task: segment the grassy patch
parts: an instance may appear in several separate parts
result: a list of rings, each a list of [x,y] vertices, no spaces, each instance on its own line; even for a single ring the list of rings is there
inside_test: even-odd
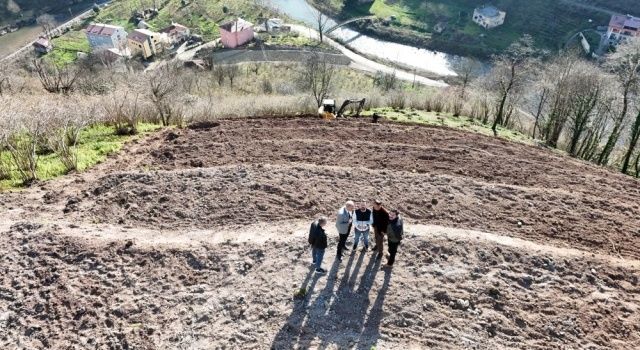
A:
[[[57,38],[52,39],[52,43],[54,47],[52,51],[45,56],[45,59],[59,66],[63,66],[74,62],[77,58],[77,53],[80,52],[89,53],[91,49],[87,38],[84,32],[80,31],[71,31]]]
[[[375,108],[362,113],[363,116],[371,116],[374,112],[390,120],[400,122],[408,122],[417,123],[434,126],[441,126],[493,136],[491,125],[486,125],[475,119],[463,116],[456,117],[448,113],[440,113],[409,109],[395,110],[389,107],[383,108]],[[507,140],[531,145],[535,145],[535,140],[524,134],[508,129],[498,128],[498,136]]]
[[[78,162],[79,171],[83,171],[95,165],[104,161],[108,156],[117,152],[123,147],[125,143],[140,135],[144,135],[160,128],[158,125],[144,123],[139,125],[140,134],[137,136],[121,136],[115,135],[113,127],[104,125],[96,125],[86,129],[81,132],[79,143],[77,146]],[[65,174],[65,168],[57,155],[52,153],[40,156],[39,160],[37,173],[40,180],[48,180],[61,176]],[[18,176],[17,171],[13,170],[11,179],[0,181],[0,189],[17,188],[22,185],[21,181]],[[0,152],[0,157],[10,162],[10,156],[8,152]]]

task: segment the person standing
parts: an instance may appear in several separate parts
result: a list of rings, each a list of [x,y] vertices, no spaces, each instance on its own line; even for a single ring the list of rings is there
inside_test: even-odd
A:
[[[312,224],[312,228],[313,232],[310,231],[309,242],[312,247],[312,251],[313,261],[316,267],[315,272],[318,273],[324,273],[327,271],[323,269],[322,270],[321,266],[324,255],[325,250],[328,245],[327,237],[326,233],[324,229],[327,223],[327,219],[325,216],[321,216],[317,221]]]
[[[337,248],[337,253],[336,258],[341,261],[342,257],[343,251],[348,249],[346,246],[346,242],[349,234],[351,230],[353,222],[353,212],[355,205],[353,201],[347,201],[343,207],[338,211],[336,221],[336,225],[337,231],[339,235],[339,240]]]
[[[366,207],[366,201],[363,200],[360,204],[359,209],[355,211],[354,220],[354,229],[355,237],[354,241],[353,250],[355,251],[359,242],[360,238],[362,238],[364,245],[363,252],[368,250],[369,241],[370,227],[373,223],[372,211]]]
[[[392,267],[395,261],[396,254],[401,241],[403,238],[403,220],[400,216],[399,211],[394,209],[389,212],[389,223],[387,229],[388,243],[388,247],[389,255],[386,267]]]
[[[381,259],[384,253],[383,249],[384,243],[384,235],[386,234],[387,228],[389,224],[389,215],[388,211],[384,208],[380,200],[375,200],[373,207],[373,224],[375,241],[375,245],[372,251],[377,252],[376,259]]]

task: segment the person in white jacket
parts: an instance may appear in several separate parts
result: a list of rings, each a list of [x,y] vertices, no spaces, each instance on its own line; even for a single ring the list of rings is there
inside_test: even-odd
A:
[[[352,253],[356,251],[360,238],[362,238],[364,245],[363,251],[367,251],[369,244],[370,227],[373,223],[373,219],[372,210],[366,207],[366,201],[363,200],[359,205],[359,209],[354,212],[354,221],[353,219],[355,237],[354,242],[353,249]]]

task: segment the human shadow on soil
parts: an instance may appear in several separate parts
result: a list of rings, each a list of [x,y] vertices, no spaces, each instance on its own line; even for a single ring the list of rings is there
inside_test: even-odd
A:
[[[380,333],[379,329],[382,319],[382,308],[390,281],[390,271],[386,271],[384,281],[375,298],[373,305],[370,301],[369,295],[380,267],[381,261],[365,252],[352,252],[345,266],[344,272],[338,284],[340,262],[336,259],[326,277],[327,282],[323,290],[319,292],[311,304],[310,300],[313,290],[309,289],[304,301],[297,303],[289,317],[274,339],[271,349],[307,349],[313,346],[323,350],[333,343],[342,347],[355,347],[359,349],[369,349],[376,343]],[[311,286],[315,286],[316,275]],[[312,342],[319,342],[317,346]],[[365,263],[364,270],[360,271]]]

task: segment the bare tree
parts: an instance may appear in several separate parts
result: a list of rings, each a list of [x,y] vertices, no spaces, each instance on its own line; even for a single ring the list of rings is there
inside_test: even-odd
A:
[[[497,126],[504,125],[505,107],[508,107],[508,99],[513,97],[513,95],[519,93],[526,77],[526,72],[530,66],[531,59],[536,52],[532,38],[528,35],[525,35],[509,46],[505,53],[494,57],[494,66],[490,73],[490,85],[488,88],[498,92],[497,108],[492,129],[495,136],[497,136]]]
[[[44,14],[37,17],[36,21],[42,28],[47,38],[51,38],[51,32],[55,27],[56,23],[55,19],[52,15],[48,14]]]
[[[322,101],[327,98],[332,88],[334,75],[335,71],[335,67],[326,61],[321,59],[319,55],[313,54],[302,67],[300,79],[301,78],[302,87],[309,90],[316,102],[318,107],[322,106]]]
[[[620,113],[626,115],[628,109],[630,95],[636,94],[640,83],[640,39],[633,39],[619,46],[617,52],[610,57],[610,65],[618,75],[623,84],[622,90],[623,96],[623,109]],[[624,156],[621,171],[627,173],[631,158],[635,151],[640,135],[640,111],[639,111],[631,128],[630,133],[629,144]]]
[[[467,91],[471,82],[477,78],[480,74],[482,70],[482,64],[478,61],[471,59],[464,59],[459,65],[459,69],[457,70],[459,82],[461,82],[455,87],[458,91],[458,95],[461,100],[466,99],[467,95]]]
[[[319,35],[319,39],[322,44],[324,37],[324,33],[328,24],[329,20],[330,19],[321,12],[322,11],[317,11],[315,15],[316,29],[318,31]]]
[[[216,65],[212,70],[214,76],[219,86],[221,86],[224,82],[226,74],[225,67],[220,65]]]
[[[587,62],[581,61],[577,67],[572,86],[572,91],[566,93],[572,94],[572,111],[569,117],[570,121],[570,136],[568,150],[569,154],[575,157],[579,156],[579,146],[587,129],[591,123],[593,116],[593,112],[597,110],[596,108],[603,94],[606,89],[605,85],[608,77],[604,76],[598,68]]]
[[[620,83],[620,91],[622,104],[619,114],[615,119],[613,128],[605,146],[600,155],[598,161],[599,164],[604,165],[608,164],[610,155],[617,144],[623,128],[623,125],[627,117],[633,94],[637,92],[638,86],[640,82],[640,40],[631,40],[627,45],[621,45],[616,53],[610,56],[607,65],[617,76]],[[630,158],[636,146],[640,130],[640,121],[636,120],[632,129],[631,142],[623,160],[622,172],[626,173],[628,168]]]
[[[29,184],[38,179],[37,171],[39,159],[38,150],[41,145],[41,141],[46,139],[45,135],[50,125],[50,114],[51,104],[31,98],[26,98],[14,103],[8,107],[9,111],[6,115],[4,121],[8,130],[6,130],[2,140],[4,148],[9,152],[14,167],[24,184]]]
[[[54,93],[60,93],[67,94],[71,92],[80,74],[80,68],[73,66],[59,67],[55,65],[46,63],[41,59],[33,59],[33,67],[44,89],[49,92]]]
[[[238,65],[229,65],[225,68],[226,76],[228,77],[230,84],[231,87],[233,87],[233,83],[235,78],[238,74],[239,73],[239,69]]]
[[[178,77],[177,68],[170,65],[166,65],[154,71],[153,71],[148,80],[150,95],[150,99],[157,110],[162,126],[169,126],[174,116],[174,111],[175,103],[174,98],[176,94],[177,86],[176,82]]]

